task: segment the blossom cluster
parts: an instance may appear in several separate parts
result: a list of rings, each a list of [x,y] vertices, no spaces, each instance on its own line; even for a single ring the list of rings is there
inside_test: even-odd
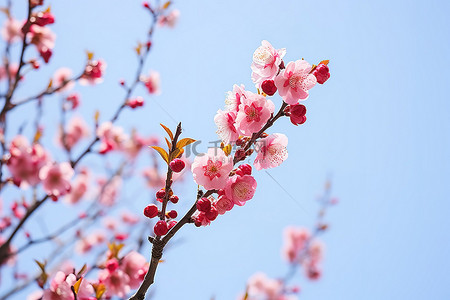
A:
[[[281,116],[288,116],[294,125],[303,124],[306,120],[306,107],[298,102],[307,98],[310,90],[317,82],[324,83],[329,77],[328,61],[323,61],[317,66],[312,66],[303,59],[291,62],[285,66],[283,59],[286,53],[286,49],[276,49],[267,41],[263,41],[261,46],[255,50],[251,67],[252,73],[252,79],[259,92],[254,93],[245,89],[244,85],[234,85],[232,91],[227,92],[224,110],[218,110],[214,120],[218,128],[217,133],[223,142],[221,148],[210,148],[207,153],[196,156],[191,168],[195,182],[208,190],[217,190],[218,198],[212,196],[200,199],[197,204],[198,210],[193,217],[197,226],[207,225],[218,216],[215,211],[222,214],[230,210],[235,205],[241,206],[253,197],[258,183],[251,174],[252,170],[251,165],[245,164],[234,168],[235,164],[257,151],[253,164],[256,170],[260,170],[277,167],[288,158],[287,146],[288,142],[287,136],[281,133],[268,134],[264,132]],[[274,96],[277,91],[283,102],[279,112],[274,117],[275,105],[267,96]],[[239,147],[232,156],[230,148],[231,143]]]

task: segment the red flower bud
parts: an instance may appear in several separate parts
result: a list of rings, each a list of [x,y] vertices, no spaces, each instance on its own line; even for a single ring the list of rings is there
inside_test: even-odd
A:
[[[168,212],[167,215],[171,218],[173,219],[177,217],[177,212],[174,210],[172,210]]]
[[[169,230],[177,224],[177,221],[173,220],[171,220],[170,222],[169,220],[168,227]]]
[[[297,105],[290,105],[289,108],[289,116],[292,123],[297,126],[298,124],[302,124],[306,122],[306,115],[305,117],[306,112],[306,108],[304,105],[300,104],[295,104]]]
[[[156,194],[157,199],[158,198],[162,198],[161,199],[165,197],[166,194],[164,189],[160,189]]]
[[[169,200],[173,203],[176,204],[179,200],[178,196],[174,195],[170,196]]]
[[[54,16],[52,13],[48,12],[40,12],[36,14],[31,18],[32,23],[33,23],[40,26],[44,26],[49,24],[53,24],[55,21]]]
[[[158,209],[156,205],[155,204],[151,204],[146,207],[145,207],[144,211],[144,215],[149,218],[153,218],[157,216],[158,214]]]
[[[211,209],[211,203],[209,199],[205,198],[200,198],[202,199],[199,199],[196,205],[197,209],[202,212],[209,212]]]
[[[173,172],[177,173],[182,171],[184,169],[185,165],[184,161],[180,159],[176,158],[170,162],[170,168],[171,168]]]
[[[273,80],[264,80],[261,85],[261,89],[262,89],[264,93],[270,96],[272,96],[276,93],[277,89],[277,88],[275,85]]]
[[[318,83],[321,84],[325,83],[330,77],[329,69],[328,66],[322,63],[320,63],[314,70],[312,73],[316,78]]]
[[[208,220],[213,221],[217,218],[218,214],[218,212],[216,208],[215,207],[211,207],[210,211],[206,212],[205,215],[208,219]]]
[[[166,222],[161,220],[157,222],[154,227],[154,233],[158,236],[162,236],[166,234],[167,234],[168,230],[168,226]]]

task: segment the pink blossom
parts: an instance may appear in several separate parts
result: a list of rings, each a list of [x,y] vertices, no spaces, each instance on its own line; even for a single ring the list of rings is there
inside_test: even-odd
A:
[[[81,139],[89,136],[89,129],[87,125],[83,119],[79,117],[73,117],[69,122],[65,133],[64,136],[60,132],[60,143],[69,149],[69,150],[73,148]],[[63,140],[64,137],[64,141]]]
[[[214,204],[219,214],[223,215],[226,211],[230,211],[233,207],[234,206],[234,202],[226,197],[227,196],[223,195],[218,198],[218,199]]]
[[[65,162],[58,164],[54,163],[52,164],[50,163],[42,167],[39,173],[39,177],[43,183],[43,187],[47,194],[56,197],[67,194],[71,190],[70,180],[72,177],[74,172],[70,164]]]
[[[171,28],[175,27],[180,15],[180,11],[176,9],[174,9],[167,15],[160,16],[160,17],[158,20],[159,27],[160,26],[168,26]]]
[[[225,144],[229,144],[229,143],[234,142],[239,138],[239,134],[236,128],[235,123],[236,118],[237,114],[233,111],[226,111],[218,110],[214,120],[218,128],[216,132]]]
[[[123,211],[121,214],[121,218],[123,222],[128,224],[131,225],[137,224],[139,222],[140,218],[136,215],[132,213],[127,211]]]
[[[325,249],[324,243],[318,240],[314,240],[309,244],[308,251],[308,259],[314,262],[314,263],[318,263],[322,261],[324,253],[324,247]]]
[[[122,128],[114,125],[110,122],[106,122],[101,124],[97,130],[97,135],[101,141],[100,150],[99,152],[103,154],[108,152],[112,150],[118,150],[122,149],[124,143],[129,137],[124,133]]]
[[[53,76],[53,84],[56,88],[61,87],[63,87],[57,91],[59,92],[64,92],[70,90],[75,86],[75,82],[74,81],[70,81],[72,77],[72,71],[68,68],[61,68],[57,70],[56,70]]]
[[[79,81],[81,85],[86,85],[88,84],[93,85],[102,83],[105,70],[107,66],[107,65],[104,61],[100,59],[101,60],[92,60],[88,62],[85,68],[85,70],[82,76]]]
[[[94,289],[92,285],[89,281],[84,278],[82,278],[81,281],[78,291],[77,295],[77,299],[80,300],[96,300],[96,298],[94,296]]]
[[[145,138],[141,136],[136,132],[132,133],[131,138],[126,139],[126,140],[123,144],[123,150],[129,157],[133,159],[136,158],[145,145],[149,145],[151,143],[148,143],[148,139]]]
[[[122,186],[122,181],[121,177],[117,176],[114,176],[109,182],[101,181],[98,183],[101,185],[101,189],[99,199],[99,203],[105,206],[113,206],[116,200],[119,195],[121,186]]]
[[[297,104],[299,100],[304,100],[309,96],[308,91],[310,89],[316,84],[317,80],[315,76],[310,73],[312,67],[309,63],[304,60],[298,60],[294,62],[289,62],[285,69],[280,72],[275,79],[275,84],[278,89],[280,95],[286,103],[292,105]]]
[[[77,108],[79,106],[80,102],[80,96],[79,94],[75,92],[76,93],[72,93],[66,97],[67,102],[66,104],[69,104],[70,102],[71,107],[69,108],[65,105],[66,109],[72,109],[72,110]]]
[[[105,217],[102,222],[106,229],[114,231],[118,228],[119,224],[118,220],[114,217]]]
[[[4,24],[1,30],[1,34],[3,39],[10,43],[16,42],[22,39],[23,37],[22,29],[23,25],[23,22],[17,20],[12,18],[8,18]]]
[[[126,296],[130,290],[130,278],[122,269],[118,268],[111,272],[107,269],[101,270],[98,275],[99,279],[101,283],[105,284],[106,288],[106,296],[111,297],[116,296],[121,298]]]
[[[143,176],[146,180],[147,185],[151,188],[159,189],[165,185],[165,177],[159,173],[157,169],[153,167],[149,167],[145,169],[144,169],[142,173]]]
[[[262,82],[266,80],[271,80],[275,78],[279,71],[279,67],[286,52],[285,48],[276,50],[267,40],[263,40],[260,47],[256,49],[253,55],[253,62],[251,66],[252,72],[252,79],[256,87],[260,88]]]
[[[161,93],[160,88],[160,75],[158,72],[154,71],[150,71],[149,75],[147,76],[141,76],[140,81],[143,82],[147,89],[149,93],[150,94],[155,94],[157,95]]]
[[[265,299],[276,300],[280,299],[279,297],[283,292],[283,286],[281,281],[276,280],[268,278],[265,274],[260,272],[255,274],[249,278],[248,283],[248,289],[249,299]]]
[[[71,188],[72,187],[70,191],[65,198],[65,202],[72,204],[76,204],[77,203],[81,200],[88,190],[89,186],[89,177],[87,173],[80,173],[74,180],[71,184]]]
[[[48,27],[40,26],[34,24],[30,26],[29,36],[30,36],[31,43],[35,45],[40,54],[44,57],[44,54],[50,51],[54,48],[56,36]],[[48,62],[48,60],[45,61]]]
[[[240,86],[236,85],[233,85],[233,90],[226,93],[225,106],[227,111],[233,111],[237,113],[241,100],[242,97],[247,97],[247,94],[251,92],[249,92],[245,91],[245,86],[241,84]]]
[[[315,280],[313,281],[320,279],[322,272],[319,266],[316,262],[307,260],[303,265],[303,267],[305,271],[306,276],[311,280]]]
[[[8,168],[16,182],[24,185],[29,184],[34,186],[40,182],[39,171],[48,161],[48,155],[41,145],[36,143],[30,146],[27,140],[24,136],[18,135],[12,141],[9,149],[10,155],[7,161]]]
[[[301,227],[288,227],[284,229],[283,237],[284,243],[282,249],[282,255],[287,261],[291,263],[298,262],[299,256],[302,251],[304,252],[306,246],[309,239],[310,239],[311,235],[308,229]]]
[[[238,130],[244,135],[249,136],[258,131],[264,126],[274,111],[275,107],[272,101],[265,98],[264,96],[252,93],[248,93],[246,97],[241,98],[241,102],[239,106],[239,110],[236,118],[236,122]]]
[[[121,263],[120,268],[128,275],[130,279],[129,284],[132,289],[138,288],[143,279],[147,271],[148,267],[148,263],[144,256],[135,251],[131,251],[124,257]]]
[[[233,167],[232,157],[227,157],[222,149],[216,148],[210,148],[206,154],[196,156],[192,165],[191,168],[193,174],[194,180],[198,185],[202,185],[206,189],[220,189],[224,187],[227,182],[228,176]]]
[[[262,139],[257,142],[255,148],[257,152],[257,155],[254,162],[254,167],[258,170],[277,167],[284,161],[288,158],[288,153],[286,148],[288,141],[287,135],[277,133],[269,135],[268,137]]]
[[[253,198],[255,191],[256,191],[257,183],[253,176],[249,175],[239,176],[238,174],[228,178],[225,189],[225,194],[228,199],[233,200],[234,204],[240,206],[244,206],[245,202]]]
[[[66,275],[63,272],[59,271],[52,280],[48,289],[44,290],[43,300],[74,300],[74,295],[70,287],[76,282],[76,278],[74,274],[69,274],[66,279]]]
[[[9,66],[9,73],[11,78],[15,78],[16,75],[18,70],[18,65],[15,63],[10,63]],[[0,80],[3,80],[8,78],[8,75],[4,66],[0,66]],[[20,77],[19,80],[21,80],[24,78]]]
[[[101,231],[97,231],[90,234],[84,237],[81,237],[77,242],[75,248],[76,252],[80,254],[84,254],[90,251],[94,246],[102,243],[105,242],[106,238],[105,233]]]

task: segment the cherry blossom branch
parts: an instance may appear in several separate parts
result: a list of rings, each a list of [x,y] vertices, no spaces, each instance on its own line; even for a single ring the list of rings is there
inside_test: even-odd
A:
[[[13,82],[9,84],[9,89],[5,97],[5,103],[3,108],[0,114],[0,119],[3,124],[3,129],[5,133],[6,126],[6,113],[12,108],[11,104],[11,100],[20,80],[22,67],[25,65],[24,59],[25,51],[29,44],[27,42],[27,34],[29,30],[31,25],[32,9],[33,9],[32,5],[31,0],[28,0],[28,6],[27,19],[25,24],[23,27],[23,32],[22,47],[20,56],[18,69]]]
[[[133,83],[128,88],[123,102],[111,119],[111,123],[114,123],[118,118],[121,113],[126,106],[128,100],[140,81],[140,77],[145,63],[150,52],[150,46],[148,46],[144,52],[145,53],[139,55],[139,61],[135,77]],[[25,215],[18,224],[5,242],[0,247],[0,263],[7,258],[10,244],[15,235],[28,219],[50,196],[46,195],[39,201],[38,201],[28,209]],[[23,56],[27,45],[25,36],[24,38],[22,50],[21,61],[16,77],[16,81],[14,84],[14,88],[10,89],[7,96],[5,105],[2,112],[0,112],[0,118],[10,109],[10,101],[20,76],[20,70],[23,65]],[[73,161],[70,162],[73,169],[86,155],[92,151],[92,147],[101,139],[97,136],[95,138],[79,156]],[[151,39],[156,26],[159,13],[160,12],[151,10],[152,20],[147,37],[149,42]],[[25,26],[29,27],[31,14],[31,0],[29,0],[29,15]],[[6,122],[3,122],[3,128],[6,128]]]
[[[75,82],[82,78],[83,74],[80,75],[71,79],[66,80],[62,82],[62,84],[57,87],[52,88],[50,86],[38,94],[18,101],[17,103],[12,103],[11,106],[10,110],[17,107],[30,102],[36,100],[40,99],[45,96],[51,95],[61,90],[65,87],[70,83]]]
[[[153,244],[150,264],[146,275],[141,285],[134,295],[128,299],[130,300],[143,300],[147,291],[154,282],[157,267],[161,258],[165,246],[176,233],[187,223],[192,223],[192,217],[198,208],[196,206],[199,199],[203,197],[208,197],[217,192],[217,190],[209,190],[204,193],[199,191],[195,202],[186,214],[182,218],[161,240],[159,236],[155,238],[149,236],[149,241]],[[251,139],[246,143],[243,149],[245,151],[249,149],[264,133],[267,129],[271,127],[275,122],[277,120],[284,115],[284,109],[286,108],[287,104],[283,102],[277,114],[269,119],[262,129],[253,135]],[[166,183],[166,191],[168,191],[168,184],[172,175],[172,169],[168,168]],[[242,157],[234,156],[233,165],[235,165],[242,160]],[[163,211],[165,211],[165,204],[168,196],[168,192],[166,192],[166,197],[163,203]],[[181,122],[177,128],[177,134],[181,126]],[[172,142],[172,152],[174,149]],[[165,217],[163,213],[161,217]]]

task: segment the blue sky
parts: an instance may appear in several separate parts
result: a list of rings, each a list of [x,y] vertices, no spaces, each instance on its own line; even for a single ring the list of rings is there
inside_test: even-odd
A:
[[[287,48],[286,61],[304,58],[312,63],[330,58],[331,79],[324,85],[313,88],[305,104],[308,109],[308,122],[298,128],[283,119],[270,132],[284,132],[289,138],[289,159],[281,166],[268,172],[294,197],[295,202],[264,172],[257,173],[258,189],[254,199],[216,221],[208,228],[186,228],[181,231],[182,242],[168,252],[157,273],[156,299],[209,299],[214,294],[218,300],[233,299],[244,288],[246,279],[257,270],[274,277],[283,275],[288,269],[280,257],[281,231],[287,225],[313,226],[317,205],[315,199],[330,173],[333,181],[333,193],[341,202],[329,212],[330,231],[323,237],[326,247],[323,279],[316,283],[308,283],[298,277],[303,288],[302,299],[446,299],[450,297],[449,226],[450,130],[449,105],[447,93],[450,44],[449,3],[445,1],[236,1],[176,1],[174,6],[182,12],[176,29],[161,29],[156,32],[153,51],[146,69],[160,71],[163,91],[159,97],[148,98],[144,110],[124,114],[119,122],[126,127],[137,127],[146,133],[161,133],[159,122],[174,127],[181,120],[187,136],[205,141],[216,140],[213,118],[217,109],[222,108],[225,93],[236,83],[252,89],[250,64],[253,52],[265,38],[277,48]],[[78,88],[83,94],[84,114],[100,107],[106,117],[122,99],[117,82],[119,78],[130,78],[135,64],[132,48],[144,34],[148,22],[139,1],[98,0],[50,1],[57,21],[53,28],[58,36],[53,61],[41,72],[49,76],[35,77],[28,89],[38,91],[55,69],[65,65],[78,71],[84,62],[84,50],[89,49],[108,62],[105,83],[93,88]],[[182,188],[187,197],[194,197],[194,184]],[[23,5],[18,3],[15,11],[23,17]],[[274,97],[274,102],[279,106],[282,100]],[[54,117],[50,110],[47,117]]]

